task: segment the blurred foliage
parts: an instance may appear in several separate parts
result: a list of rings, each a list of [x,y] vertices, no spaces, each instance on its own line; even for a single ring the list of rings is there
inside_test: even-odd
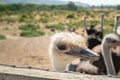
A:
[[[49,22],[50,19],[47,17],[45,18],[41,18],[39,21],[43,23],[45,23]]]
[[[63,24],[62,23],[58,23],[58,24],[47,25],[44,27],[49,28],[53,28],[59,30],[64,30],[65,29]]]
[[[68,25],[67,23],[68,29],[74,28],[79,29],[77,28],[82,27],[82,22],[76,22],[72,23],[68,23]]]
[[[24,30],[26,31],[21,31],[23,32],[19,34],[22,36],[27,37],[31,37],[40,36],[46,34],[41,30]]]
[[[40,28],[39,26],[31,24],[25,24],[27,25],[23,25],[19,26],[19,29],[22,30],[36,30]]]
[[[68,13],[67,18],[75,18],[75,15],[73,14],[69,14]]]
[[[23,22],[26,21],[27,17],[28,19],[27,15],[23,15],[25,14],[21,15],[20,19],[19,17],[19,22]]]
[[[120,10],[120,5],[117,5],[116,8],[118,10]]]
[[[77,10],[79,7],[79,9],[84,7],[79,6],[76,6],[73,2],[69,2],[68,4],[64,5],[44,5],[30,4],[0,4],[0,11],[12,11],[16,12],[17,11],[22,12],[26,12],[26,10],[29,12],[34,11],[47,10]]]
[[[72,2],[69,2],[68,5],[68,10],[73,10],[71,11],[77,10],[77,6]]]
[[[31,24],[25,24],[27,25],[23,25],[19,26],[19,29],[23,31],[20,33],[21,36],[28,37],[40,36],[45,34],[40,28],[39,26]]]
[[[88,14],[89,16],[90,12],[88,9],[90,8],[85,8],[81,6],[77,6],[72,2],[67,3],[69,4],[63,5],[44,5],[30,4],[0,4],[0,12],[4,12],[4,14],[10,14],[23,13],[27,13],[35,11],[48,10],[65,10],[76,11],[80,12],[83,11],[87,11],[85,12],[87,16]],[[118,6],[104,6],[104,8],[111,9],[111,8],[115,9],[115,8],[119,10],[120,10],[120,5],[116,5]],[[98,9],[102,7],[99,6],[94,7]],[[108,12],[105,12],[106,15]],[[100,12],[102,12],[101,10]]]
[[[107,29],[106,31],[105,29],[103,35],[105,35],[113,32],[113,30],[111,30]]]
[[[6,39],[6,36],[5,35],[1,35],[0,33],[0,40]]]
[[[104,20],[104,24],[105,26],[109,26],[113,27],[114,25],[114,20]]]
[[[8,23],[12,22],[16,22],[16,19],[14,18],[15,19],[11,18],[3,18],[5,19],[1,18],[0,21],[0,22],[5,21]]]
[[[99,21],[95,20],[91,20],[93,21],[89,21],[88,24],[91,25],[95,25],[95,27],[98,23],[99,25]]]

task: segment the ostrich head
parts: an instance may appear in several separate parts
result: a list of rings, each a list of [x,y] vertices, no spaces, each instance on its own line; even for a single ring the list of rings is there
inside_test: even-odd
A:
[[[120,41],[119,36],[118,36],[115,34],[109,34],[105,36],[102,42],[102,46],[101,46],[103,58],[104,58],[105,63],[107,70],[107,74],[115,75],[116,74],[115,71],[113,63],[111,54],[111,50],[109,50],[113,47],[120,46]]]
[[[107,46],[109,48],[117,46],[120,46],[120,41],[119,36],[118,36],[115,34],[109,34],[105,36],[102,42],[102,45]]]
[[[91,51],[87,48],[87,41],[86,39],[83,35],[79,35],[73,32],[59,32],[61,33],[57,33],[52,37],[49,49],[49,54],[52,61],[52,63],[55,71],[56,70],[65,70],[66,65],[71,62],[77,58],[82,57],[80,58],[89,59],[94,59],[94,60],[99,58],[99,55]]]

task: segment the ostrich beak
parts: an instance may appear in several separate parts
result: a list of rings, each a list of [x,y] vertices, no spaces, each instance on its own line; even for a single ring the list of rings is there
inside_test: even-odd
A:
[[[87,48],[84,48],[82,52],[78,53],[81,55],[81,58],[85,59],[98,60],[100,58],[99,54],[96,53]]]
[[[120,41],[118,41],[114,43],[113,46],[120,46]]]
[[[94,60],[94,61],[99,59],[100,56],[96,53],[87,48],[80,48],[80,50],[67,52],[66,54],[67,54],[79,57],[83,59],[87,59]]]

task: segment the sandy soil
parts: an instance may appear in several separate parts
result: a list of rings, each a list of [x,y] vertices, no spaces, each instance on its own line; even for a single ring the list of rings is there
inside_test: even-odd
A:
[[[9,36],[9,38],[5,40],[0,40],[0,63],[6,64],[10,64],[20,66],[32,66],[40,68],[44,68],[51,69],[51,66],[50,61],[48,55],[48,48],[50,40],[50,36],[33,37],[32,38],[16,37]]]

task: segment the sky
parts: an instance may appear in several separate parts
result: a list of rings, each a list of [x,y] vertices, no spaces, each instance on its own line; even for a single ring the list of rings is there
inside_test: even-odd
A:
[[[92,5],[120,5],[120,0],[62,0],[65,1],[76,1],[86,3]]]

